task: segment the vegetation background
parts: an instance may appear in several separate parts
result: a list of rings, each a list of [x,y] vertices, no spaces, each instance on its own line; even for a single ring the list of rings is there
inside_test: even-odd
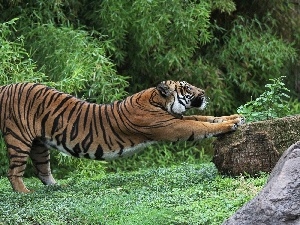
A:
[[[0,85],[23,81],[41,82],[89,101],[100,103],[106,103],[123,98],[127,95],[155,85],[162,80],[170,79],[187,81],[205,89],[211,101],[205,113],[216,116],[235,113],[237,108],[262,95],[270,86],[264,86],[272,79],[282,86],[280,90],[290,89],[290,98],[283,103],[289,106],[283,110],[288,114],[299,114],[300,83],[299,60],[300,30],[299,1],[293,0],[133,0],[0,0]],[[157,167],[165,167],[186,162],[196,164],[209,161],[212,139],[199,142],[160,143],[150,147],[142,154],[126,160],[103,163],[85,160],[73,159],[53,151],[52,164],[54,176],[66,178],[76,176],[92,177],[110,171],[135,171],[140,168]],[[0,176],[5,176],[8,165],[3,140],[0,146]],[[29,168],[26,173],[29,178],[32,174]],[[283,76],[283,81],[275,80]]]

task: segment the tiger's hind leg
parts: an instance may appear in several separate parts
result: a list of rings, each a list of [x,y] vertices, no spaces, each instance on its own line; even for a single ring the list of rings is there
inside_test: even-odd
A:
[[[50,163],[50,152],[48,148],[40,141],[38,140],[34,140],[31,150],[30,155],[34,168],[34,171],[37,176],[42,182],[43,184],[47,185],[51,185],[56,184],[56,182],[53,177],[51,172]]]
[[[4,140],[5,140],[8,152],[9,160],[8,178],[12,186],[15,191],[20,192],[26,193],[30,192],[26,187],[23,181],[23,175],[25,171],[26,165],[30,150],[31,146],[31,143],[19,139],[14,135],[13,135],[9,133],[5,135],[4,136]]]

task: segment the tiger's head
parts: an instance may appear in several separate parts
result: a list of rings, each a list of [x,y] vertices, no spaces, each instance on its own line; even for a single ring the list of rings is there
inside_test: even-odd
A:
[[[172,114],[176,115],[180,115],[188,109],[193,108],[197,108],[203,110],[207,103],[206,97],[204,95],[205,91],[190,84],[184,81],[175,81],[167,80],[169,81],[164,81],[158,84],[156,88],[164,100],[164,106],[167,111]]]

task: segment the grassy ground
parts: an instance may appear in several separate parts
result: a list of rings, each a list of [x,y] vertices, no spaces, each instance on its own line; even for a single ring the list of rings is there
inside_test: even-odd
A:
[[[235,211],[258,192],[266,181],[267,175],[262,175],[257,178],[251,178],[239,177],[234,179],[219,176],[213,164],[207,163],[199,165],[186,164],[174,167],[141,170],[137,172],[113,173],[92,178],[72,177],[65,180],[57,180],[61,185],[50,187],[43,186],[36,178],[29,178],[25,179],[27,186],[36,191],[30,194],[19,194],[12,191],[7,178],[0,178],[0,224],[118,224],[122,225],[157,224],[196,224],[219,225]]]

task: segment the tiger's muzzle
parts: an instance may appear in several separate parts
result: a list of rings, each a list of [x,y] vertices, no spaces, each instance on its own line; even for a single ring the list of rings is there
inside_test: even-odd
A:
[[[191,105],[193,107],[203,110],[205,107],[207,103],[206,97],[203,95],[199,95],[197,96],[192,100]]]

